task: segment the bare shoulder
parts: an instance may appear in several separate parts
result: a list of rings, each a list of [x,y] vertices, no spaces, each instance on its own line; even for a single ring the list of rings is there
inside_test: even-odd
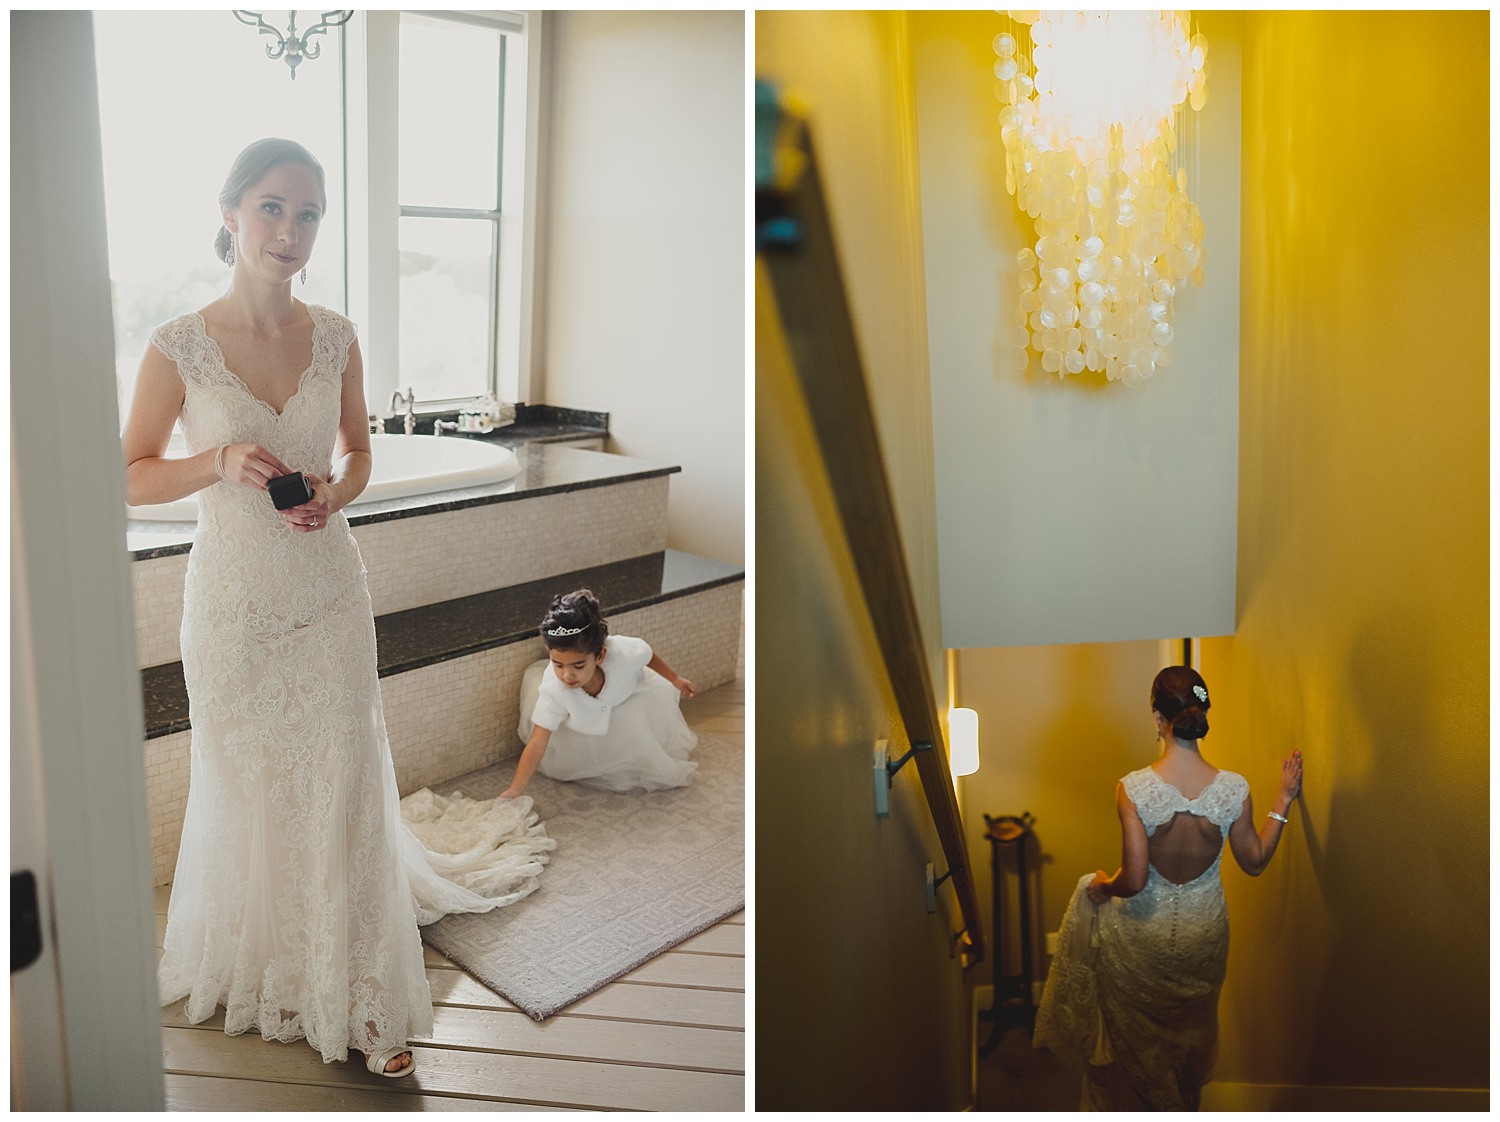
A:
[[[209,303],[189,314],[196,317],[208,327],[218,326],[223,311],[224,297],[220,296]]]

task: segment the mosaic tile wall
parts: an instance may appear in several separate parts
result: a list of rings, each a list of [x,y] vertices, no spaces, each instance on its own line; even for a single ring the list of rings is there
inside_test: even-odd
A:
[[[544,578],[558,572],[584,568],[658,552],[666,547],[669,477],[658,477],[360,526],[353,530],[366,566],[375,615],[380,615]],[[140,667],[178,661],[186,553],[132,563]]]
[[[404,794],[518,755],[519,687],[524,668],[545,655],[540,641],[513,644],[386,678],[380,684],[399,791]],[[702,692],[734,680],[743,612],[743,581],[609,617],[612,632],[646,638],[663,659]],[[167,884],[173,875],[187,796],[190,735],[189,731],[145,741],[154,883]]]
[[[180,837],[187,803],[191,732],[186,731],[145,741],[149,817],[153,866],[153,884],[158,885],[169,883],[174,873]]]
[[[668,480],[665,476],[357,527],[354,532],[366,565],[375,614],[380,615],[540,579],[554,574],[655,553],[666,547]]]
[[[139,664],[142,668],[180,660],[179,636],[182,620],[182,606],[187,554],[134,561],[130,566],[136,619]]]

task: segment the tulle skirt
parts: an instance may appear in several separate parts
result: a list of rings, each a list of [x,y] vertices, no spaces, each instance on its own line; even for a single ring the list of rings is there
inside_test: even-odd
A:
[[[583,735],[564,724],[553,733],[537,770],[549,778],[617,792],[662,790],[687,785],[698,764],[688,758],[698,741],[681,714],[678,689],[654,671],[645,668],[641,684],[631,696],[611,710],[608,731],[602,735]],[[522,681],[519,734],[523,740],[529,739],[534,726],[531,719],[544,673],[550,672],[547,660],[536,662],[526,670]]]

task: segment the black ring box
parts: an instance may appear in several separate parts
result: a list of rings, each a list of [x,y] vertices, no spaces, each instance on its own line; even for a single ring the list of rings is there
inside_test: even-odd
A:
[[[314,495],[312,486],[301,472],[298,472],[272,479],[268,483],[268,490],[276,510],[284,510],[301,505],[312,500]]]

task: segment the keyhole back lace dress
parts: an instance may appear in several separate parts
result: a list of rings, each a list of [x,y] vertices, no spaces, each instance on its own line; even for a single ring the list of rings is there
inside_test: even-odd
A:
[[[332,515],[326,530],[291,532],[265,492],[221,482],[198,492],[199,517],[186,575],[181,647],[192,729],[190,787],[159,972],[162,1004],[186,998],[187,1019],[201,1023],[223,1005],[228,1034],[255,1029],[268,1040],[306,1039],[329,1062],[346,1059],[350,1048],[375,1055],[432,1031],[432,1009],[417,926],[449,912],[483,910],[514,901],[534,889],[553,842],[537,822],[529,799],[475,804],[419,792],[403,821],[377,677],[374,622],[363,562],[343,511]],[[355,332],[352,322],[327,309],[312,305],[312,360],[280,413],[256,397],[226,365],[201,316],[189,313],[157,329],[151,342],[177,366],[185,387],[181,423],[194,453],[229,443],[259,443],[293,468],[329,478],[339,423],[342,385]]]
[[[1121,782],[1150,838],[1181,814],[1205,819],[1218,827],[1218,851],[1207,868],[1186,883],[1173,883],[1151,864],[1143,891],[1095,906],[1085,893],[1095,874],[1082,877],[1069,903],[1059,930],[1059,944],[1036,1019],[1032,1042],[1086,1068],[1085,1100],[1093,1110],[1196,1109],[1216,1055],[1218,998],[1227,967],[1229,928],[1220,872],[1224,843],[1250,792],[1245,779],[1223,769],[1191,800],[1148,767],[1127,775]]]

